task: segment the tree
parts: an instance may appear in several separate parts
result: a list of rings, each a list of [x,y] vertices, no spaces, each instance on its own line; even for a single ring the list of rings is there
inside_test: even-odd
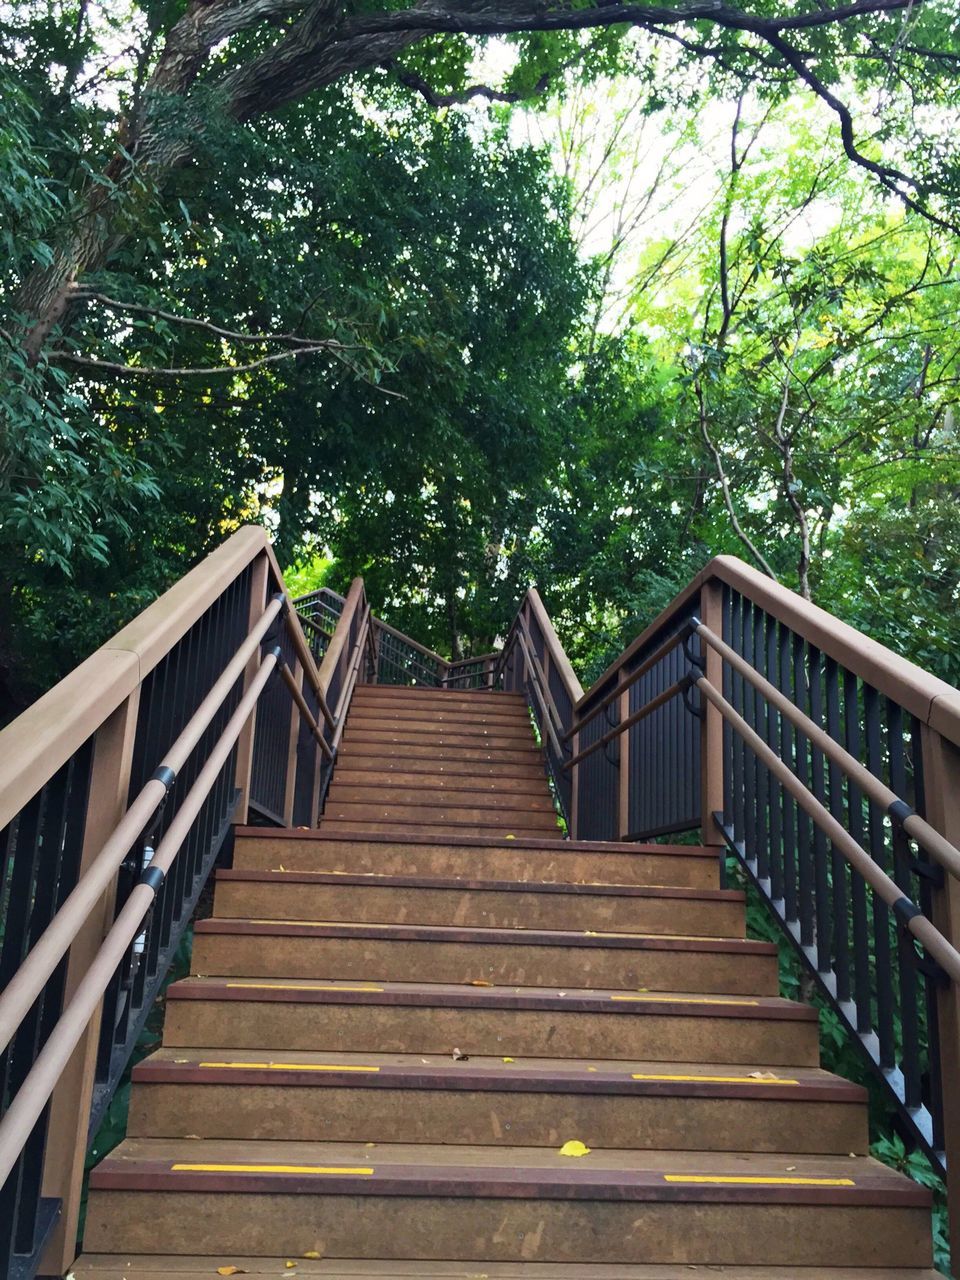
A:
[[[459,545],[486,521],[485,547],[518,484],[535,492],[539,477],[552,463],[556,425],[551,406],[561,403],[570,335],[588,286],[568,231],[564,193],[543,157],[492,132],[476,137],[461,118],[402,103],[375,114],[332,93],[278,114],[268,130],[231,132],[209,141],[201,169],[186,171],[174,241],[118,251],[111,270],[90,278],[77,308],[69,350],[99,352],[96,364],[78,363],[63,418],[67,431],[78,418],[152,464],[153,494],[123,494],[125,516],[98,522],[97,558],[73,547],[62,564],[43,552],[66,527],[62,512],[50,534],[32,488],[23,488],[30,528],[8,525],[0,566],[8,584],[5,630],[11,700],[23,701],[32,687],[69,667],[244,519],[269,520],[279,552],[288,561],[318,544],[338,546],[340,575],[389,569],[400,586],[429,578],[439,592],[442,565],[470,559]],[[447,512],[471,511],[433,534],[414,525],[399,543],[398,523],[426,511],[425,490],[437,483]],[[56,449],[87,475],[98,465],[100,437],[83,432],[72,455],[59,438]],[[446,619],[464,581],[445,570],[447,585],[436,599],[442,645],[453,643]],[[298,335],[296,346],[255,342],[253,334]],[[289,357],[250,369],[266,347]],[[149,373],[172,366],[193,371],[169,377]],[[51,420],[38,415],[38,450]],[[34,538],[37,551],[24,557],[25,533]],[[337,350],[322,345],[333,324]],[[396,595],[378,580],[387,603]]]

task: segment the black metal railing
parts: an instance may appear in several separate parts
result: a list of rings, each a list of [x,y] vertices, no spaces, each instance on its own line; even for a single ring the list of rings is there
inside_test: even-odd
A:
[[[63,903],[77,879],[84,834],[93,744],[92,738],[83,743],[0,834],[0,989],[4,989]],[[59,1201],[42,1197],[42,1178],[49,1112],[47,1107],[34,1129],[0,1197],[0,1266],[9,1280],[24,1280],[35,1273],[39,1258],[60,1209]],[[62,961],[0,1058],[0,1110],[5,1111],[26,1077],[41,1046],[61,1014],[67,967]]]
[[[938,1166],[943,1166],[942,1090],[938,1079],[939,1047],[935,995],[942,976],[898,917],[852,868],[821,827],[777,781],[729,723],[724,724],[724,803],[717,820],[730,848],[795,947],[799,957],[886,1090],[907,1132]],[[913,811],[925,813],[920,723],[904,708],[729,586],[723,591],[723,638],[727,645]],[[895,882],[906,898],[929,917],[931,889],[943,883],[943,871],[919,848],[914,847],[903,826],[860,788],[822,748],[767,700],[746,678],[724,663],[724,696],[752,730],[784,761],[809,792]]]

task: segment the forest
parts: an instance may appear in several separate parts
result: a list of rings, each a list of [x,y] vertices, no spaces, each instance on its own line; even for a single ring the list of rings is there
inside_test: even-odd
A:
[[[0,716],[9,719],[243,522],[265,522],[295,588],[344,587],[358,572],[379,615],[451,657],[490,650],[528,584],[537,582],[584,683],[714,554],[732,552],[949,681],[960,680],[960,336],[956,323],[960,298],[960,18],[950,0],[749,1],[660,8],[614,0],[417,0],[380,7],[372,0],[28,0],[0,8]]]

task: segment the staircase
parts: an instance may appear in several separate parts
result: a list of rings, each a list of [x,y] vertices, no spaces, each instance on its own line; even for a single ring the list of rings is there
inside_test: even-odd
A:
[[[928,1192],[868,1157],[865,1094],[819,1068],[816,1011],[779,997],[775,947],[746,939],[743,895],[720,887],[717,851],[696,846],[564,840],[524,698],[517,694],[360,685],[354,694],[319,829],[244,827],[236,833],[232,869],[217,872],[213,917],[196,925],[192,975],[168,989],[162,1049],[135,1068],[127,1139],[93,1171],[78,1280],[192,1280],[228,1274],[515,1280],[676,1280],[719,1274],[730,1280],[914,1280],[932,1276]]]

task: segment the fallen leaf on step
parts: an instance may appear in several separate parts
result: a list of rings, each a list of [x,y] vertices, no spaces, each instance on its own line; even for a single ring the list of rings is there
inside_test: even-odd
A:
[[[505,1057],[501,1060],[505,1063],[512,1063],[515,1061],[514,1058],[510,1057]]]
[[[562,1145],[559,1149],[559,1155],[570,1157],[581,1157],[586,1155],[592,1150],[579,1140],[569,1140]]]
[[[285,1261],[285,1268],[290,1269],[296,1267],[297,1264],[296,1261],[290,1260]]]
[[[226,1277],[233,1276],[239,1274],[247,1274],[244,1270],[236,1266],[228,1265],[230,1266],[217,1267],[217,1274]]]
[[[320,1259],[322,1255],[316,1250],[312,1250],[304,1253],[303,1257],[307,1259]]]
[[[488,981],[481,979],[475,979],[470,981],[469,984],[476,987],[491,987],[495,985]]]
[[[202,1140],[201,1135],[197,1134],[188,1134],[184,1135],[184,1139],[198,1140]]]
[[[761,1080],[774,1080],[778,1078],[775,1073],[771,1072],[757,1071],[749,1073],[750,1078]]]
[[[464,1061],[468,1060],[468,1055],[464,1054],[459,1048],[454,1048],[452,1055],[454,1061]]]
[[[508,834],[503,838],[506,840],[515,840],[516,836],[512,834]]]
[[[785,1171],[790,1172],[795,1171],[797,1167],[795,1166],[787,1166]]]

